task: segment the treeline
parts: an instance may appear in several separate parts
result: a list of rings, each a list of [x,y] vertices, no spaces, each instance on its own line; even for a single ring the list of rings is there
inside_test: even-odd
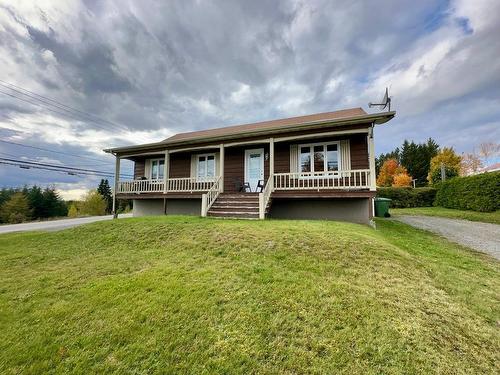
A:
[[[66,216],[68,212],[68,207],[53,187],[48,187],[44,189],[36,185],[32,187],[25,187],[22,189],[4,188],[0,190],[0,223],[18,223],[30,220],[43,219]]]
[[[431,168],[431,159],[438,155],[440,148],[439,144],[430,137],[426,142],[418,144],[412,141],[405,140],[401,146],[388,153],[380,155],[376,160],[376,173],[379,177],[378,182],[378,186],[391,186],[393,183],[393,176],[402,181],[398,186],[410,186],[412,180],[415,180],[415,186],[428,186],[428,175]]]
[[[44,189],[38,186],[20,188],[4,188],[0,190],[0,223],[19,223],[27,221],[53,218],[58,217],[98,216],[112,213],[112,193],[108,179],[102,179],[97,189],[88,191],[80,200],[65,202],[59,195],[54,187],[48,187]],[[132,202],[128,200],[118,200],[116,209],[118,213],[127,212],[131,210]]]
[[[418,144],[412,141],[405,140],[401,147],[396,148],[390,152],[379,156],[376,161],[377,186],[386,187],[406,187],[410,186],[423,187],[441,182],[442,176],[448,179],[459,176],[466,176],[478,173],[483,166],[488,164],[496,157],[500,155],[500,144],[493,142],[484,142],[473,148],[472,152],[458,155],[452,147],[441,147],[430,137],[426,142]]]

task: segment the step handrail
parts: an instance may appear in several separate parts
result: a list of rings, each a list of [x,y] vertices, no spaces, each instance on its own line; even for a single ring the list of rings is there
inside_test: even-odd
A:
[[[274,176],[271,174],[269,177],[265,186],[261,193],[259,193],[259,219],[265,219],[265,213],[269,200],[274,189]]]
[[[202,216],[206,218],[208,211],[218,197],[222,189],[221,180],[222,176],[218,176],[213,184],[210,188],[206,193],[202,195]]]

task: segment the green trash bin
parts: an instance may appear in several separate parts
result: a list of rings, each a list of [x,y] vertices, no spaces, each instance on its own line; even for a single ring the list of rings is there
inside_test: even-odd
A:
[[[377,197],[376,199],[375,197],[375,215],[378,217],[390,217],[389,209],[390,205],[391,199],[385,198],[381,198]]]

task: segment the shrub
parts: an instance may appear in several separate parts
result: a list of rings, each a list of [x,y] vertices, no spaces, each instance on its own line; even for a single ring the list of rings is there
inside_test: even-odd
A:
[[[1,207],[0,213],[2,222],[9,223],[20,223],[29,220],[31,216],[31,211],[29,207],[28,200],[22,192],[17,192],[12,195]]]
[[[423,207],[432,206],[436,195],[436,189],[431,187],[414,188],[394,187],[379,187],[377,190],[377,196],[392,199],[391,207],[396,208]]]
[[[69,208],[67,216],[73,218],[74,218],[78,216],[78,211],[77,207],[75,203],[72,203]]]
[[[95,190],[91,190],[86,194],[82,203],[81,204],[81,208],[80,212],[82,215],[97,216],[104,215],[106,210],[106,202],[102,195]]]
[[[500,172],[494,172],[492,173],[486,173],[478,175],[465,177],[458,177],[447,180],[438,184],[438,190],[435,201],[435,205],[449,208],[487,212],[495,211],[500,209]]]

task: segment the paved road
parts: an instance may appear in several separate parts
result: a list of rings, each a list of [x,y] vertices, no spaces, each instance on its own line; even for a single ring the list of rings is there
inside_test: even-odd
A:
[[[79,218],[65,219],[49,221],[36,222],[17,224],[4,225],[0,225],[0,234],[13,232],[24,231],[52,231],[64,229],[80,225],[94,222],[99,221],[108,220],[112,219],[112,215],[108,215],[104,216],[98,216]],[[121,218],[132,217],[132,214],[122,214],[118,216]]]
[[[439,234],[453,242],[455,242],[481,252],[487,253],[500,260],[500,225],[495,224],[437,217],[423,216],[397,215],[395,219],[418,228],[427,230]]]

